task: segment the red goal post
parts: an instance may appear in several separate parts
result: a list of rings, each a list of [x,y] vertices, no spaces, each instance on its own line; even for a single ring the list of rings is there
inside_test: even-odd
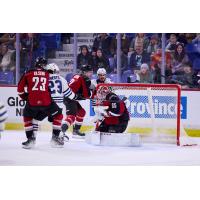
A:
[[[185,131],[181,127],[181,86],[176,84],[151,84],[129,83],[111,83],[109,84],[97,84],[97,92],[101,86],[108,86],[111,90],[122,98],[126,96],[126,103],[129,113],[131,119],[127,128],[127,132],[137,133],[138,132],[142,135],[145,141],[159,142],[166,143],[175,143],[180,146],[180,138],[182,134],[181,130]],[[151,138],[150,140],[146,138]]]

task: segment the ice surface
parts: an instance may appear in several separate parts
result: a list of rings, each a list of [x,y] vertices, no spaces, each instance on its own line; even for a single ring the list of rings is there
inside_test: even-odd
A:
[[[65,147],[60,149],[51,148],[50,146],[51,132],[39,132],[37,136],[37,140],[35,149],[28,150],[21,147],[21,142],[26,140],[24,131],[6,131],[2,134],[2,138],[0,141],[0,165],[32,165],[49,166],[56,165],[54,166],[69,165],[117,165],[160,165],[179,165],[200,165],[200,146],[188,147],[177,147],[176,145],[156,144],[144,144],[140,147],[116,147],[94,146],[85,143],[85,141],[80,139],[72,139],[67,143],[65,143]]]

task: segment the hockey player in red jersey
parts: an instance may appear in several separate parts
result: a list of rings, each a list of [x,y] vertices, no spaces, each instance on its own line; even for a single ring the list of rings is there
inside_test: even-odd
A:
[[[84,100],[88,98],[90,98],[91,94],[90,89],[91,81],[90,79],[93,73],[92,67],[88,65],[85,65],[81,67],[81,73],[79,74],[74,75],[69,84],[69,86],[74,93],[75,93],[77,97],[76,100],[66,99],[65,98],[66,112],[67,116],[62,125],[62,132],[65,133],[69,127],[69,126],[73,125],[73,135],[76,136],[85,136],[85,134],[80,132],[80,129],[86,112],[79,102],[77,100]]]
[[[129,114],[127,110],[126,106],[123,100],[122,100],[106,86],[100,86],[97,91],[96,97],[97,101],[96,100],[96,105],[94,108],[96,114],[97,120],[96,127],[96,131],[112,133],[123,133],[126,129],[128,124],[129,118]]]
[[[27,141],[22,143],[23,148],[32,148],[35,144],[36,139],[34,135],[33,128],[33,118],[37,119],[41,114],[43,117],[43,119],[48,116],[52,117],[53,121],[53,127],[52,138],[51,143],[53,147],[63,147],[64,143],[59,137],[61,129],[61,123],[63,116],[62,111],[52,99],[49,89],[49,73],[43,69],[47,64],[47,59],[40,57],[36,59],[35,68],[26,72],[21,78],[18,84],[18,95],[24,100],[26,100],[26,103],[23,114],[24,124],[27,140]]]
[[[77,97],[71,89],[69,88],[67,80],[65,79],[60,75],[59,74],[60,71],[58,65],[57,65],[54,63],[50,63],[43,68],[50,73],[49,83],[49,87],[52,99],[63,111],[64,106],[63,101],[63,99],[69,98],[70,99],[76,99]],[[34,134],[36,134],[38,130],[38,120],[44,116],[40,115],[39,118],[35,119],[33,124]],[[66,142],[67,140],[68,142],[69,138],[68,136],[64,134],[65,135],[61,136]],[[47,118],[49,122],[52,122],[52,120],[51,116]]]

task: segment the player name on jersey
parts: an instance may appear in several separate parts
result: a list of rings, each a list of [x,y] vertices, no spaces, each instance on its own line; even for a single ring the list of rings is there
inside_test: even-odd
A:
[[[52,80],[60,79],[60,76],[53,75],[52,77],[51,75],[49,79]]]
[[[45,76],[45,72],[43,71],[34,71],[34,75],[37,76],[37,75],[41,76]]]

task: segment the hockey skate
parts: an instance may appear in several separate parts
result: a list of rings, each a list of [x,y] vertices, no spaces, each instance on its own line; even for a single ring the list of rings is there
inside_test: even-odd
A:
[[[73,128],[72,137],[75,138],[80,139],[84,139],[85,137],[85,133],[80,132],[80,127],[82,126],[78,125],[75,124]]]
[[[65,133],[66,133],[66,132],[68,129],[68,125],[66,124],[62,124],[61,129],[62,132]]]
[[[61,137],[61,138],[64,142],[68,142],[69,140],[69,138],[66,134],[67,129],[68,131],[68,125],[66,124],[62,124],[61,129],[61,130],[63,134]]]
[[[51,141],[51,147],[56,148],[62,148],[64,146],[64,142],[63,138],[59,137],[60,136],[53,135]]]
[[[36,141],[36,140],[33,136],[32,138],[28,138],[27,141],[23,142],[22,143],[22,147],[25,149],[29,149],[34,148]]]

